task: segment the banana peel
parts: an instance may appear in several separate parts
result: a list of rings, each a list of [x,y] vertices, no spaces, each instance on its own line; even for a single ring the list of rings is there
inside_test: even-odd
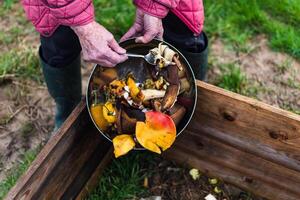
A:
[[[166,111],[172,107],[175,103],[179,92],[179,82],[178,73],[178,69],[175,65],[171,65],[170,67],[169,65],[167,69],[168,73],[168,80],[170,84],[167,88],[166,93],[163,99],[161,107],[162,107],[162,111]]]

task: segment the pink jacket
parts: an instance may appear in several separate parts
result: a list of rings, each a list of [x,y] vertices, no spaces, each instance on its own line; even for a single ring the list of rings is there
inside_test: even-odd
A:
[[[168,11],[170,10],[182,20],[194,33],[199,34],[200,34],[203,28],[204,20],[204,12],[202,0],[134,0],[135,5],[141,9],[145,12],[151,15],[163,18],[167,15]]]
[[[73,26],[86,24],[94,20],[94,9],[92,0],[21,0],[28,19],[32,22],[38,32],[47,37],[52,35],[52,34],[59,25]],[[154,16],[162,18],[166,16],[169,10],[170,10],[180,18],[194,33],[199,34],[202,30],[204,19],[202,0],[134,0],[135,5],[147,13]]]

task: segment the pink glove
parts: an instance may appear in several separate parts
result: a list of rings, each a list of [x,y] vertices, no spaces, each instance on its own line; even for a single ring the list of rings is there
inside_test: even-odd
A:
[[[151,41],[154,38],[162,39],[163,35],[163,31],[162,20],[159,18],[149,15],[145,13],[141,10],[137,9],[136,13],[136,17],[135,21],[133,25],[124,36],[120,39],[121,42],[125,40],[133,37],[137,37],[135,42],[143,43],[147,43]]]
[[[102,65],[108,67],[112,67],[119,63],[124,62],[127,58],[126,54],[126,50],[120,47],[116,41],[111,33],[107,31],[104,27],[94,21],[88,24],[80,26],[75,26],[71,27],[75,32],[78,36],[82,47],[83,59],[87,61]]]

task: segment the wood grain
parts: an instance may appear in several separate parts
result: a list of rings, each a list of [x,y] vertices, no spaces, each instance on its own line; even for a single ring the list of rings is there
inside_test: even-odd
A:
[[[210,175],[221,179],[253,193],[272,200],[295,200],[300,198],[300,116],[271,106],[253,99],[242,96],[219,88],[200,81],[197,81],[198,101],[194,116],[186,131],[179,136],[171,149],[164,153],[164,157],[192,167],[197,168]],[[112,146],[98,132],[94,127],[88,115],[84,100],[77,107],[67,121],[53,138],[46,145],[26,173],[9,193],[6,199],[83,199],[97,184],[100,175],[105,167],[110,161],[112,157]]]
[[[54,137],[47,143],[26,173],[17,183],[7,196],[6,199],[75,199],[77,195],[81,192],[90,178],[100,166],[104,168],[111,158],[111,143],[101,136],[90,120],[84,99],[76,108]],[[106,162],[102,162],[104,158]]]
[[[166,158],[195,167],[213,176],[219,177],[225,181],[233,184],[246,190],[269,199],[300,199],[300,149],[299,145],[300,131],[300,118],[298,115],[276,108],[253,99],[229,92],[211,85],[198,81],[198,102],[195,114],[187,129],[176,141],[175,146],[165,153]]]

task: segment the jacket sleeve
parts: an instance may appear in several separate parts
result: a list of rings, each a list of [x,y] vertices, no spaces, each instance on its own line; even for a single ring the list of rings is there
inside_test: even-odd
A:
[[[94,20],[94,9],[93,5],[92,0],[46,0],[47,5],[50,9],[51,14],[58,20],[59,24],[70,26],[75,25],[81,25],[86,24]]]
[[[149,14],[156,17],[163,18],[166,16],[170,9],[176,8],[180,0],[134,0],[134,4],[140,9]]]

